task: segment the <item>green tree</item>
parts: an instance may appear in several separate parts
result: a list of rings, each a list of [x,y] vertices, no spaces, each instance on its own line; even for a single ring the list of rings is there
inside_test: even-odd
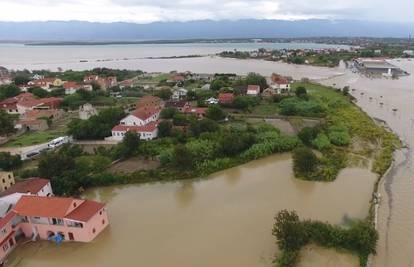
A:
[[[30,88],[28,91],[34,95],[40,98],[42,98],[47,97],[49,93],[45,90],[39,87],[32,87],[34,88]]]
[[[262,91],[268,87],[267,83],[266,78],[259,74],[255,73],[249,73],[246,78],[246,85],[259,85]]]
[[[206,110],[205,117],[212,120],[217,121],[223,120],[226,116],[226,114],[222,109],[217,106],[211,106]]]
[[[18,167],[22,164],[22,162],[20,156],[16,155],[12,155],[8,152],[0,152],[0,169],[7,171],[9,171]]]
[[[122,143],[118,146],[120,146],[120,156],[123,158],[128,158],[134,155],[137,151],[139,147],[140,141],[140,136],[136,133],[131,131],[127,131],[124,137]]]
[[[163,88],[157,92],[156,95],[157,96],[164,100],[169,100],[171,98],[172,94],[172,92],[170,88]]]
[[[222,88],[227,86],[227,83],[221,79],[216,79],[212,81],[210,85],[210,90],[217,91],[218,91]]]
[[[66,172],[71,171],[75,169],[75,161],[73,157],[64,153],[53,152],[49,152],[41,155],[38,166],[38,171],[40,176],[45,178],[49,178],[57,177],[62,175]]]
[[[7,98],[13,97],[21,93],[20,87],[19,89],[16,85],[12,84],[9,84],[11,85],[1,85],[0,88],[0,100],[3,100]]]
[[[282,210],[276,215],[272,233],[277,239],[277,244],[281,250],[292,251],[296,251],[309,242],[309,239],[303,225],[300,221],[298,216],[295,211],[290,212],[286,210]]]
[[[313,127],[314,128],[308,127],[306,127],[299,131],[298,136],[301,141],[307,146],[309,146],[313,143],[312,142],[317,136],[319,132],[319,131],[317,128]]]
[[[6,135],[15,132],[13,120],[13,117],[10,115],[5,111],[0,109],[0,136],[2,135]]]
[[[307,91],[305,87],[301,86],[300,85],[297,89],[296,87],[295,93],[297,97],[302,98],[302,99],[307,98]]]
[[[220,128],[219,127],[218,123],[210,119],[206,118],[199,120],[195,120],[191,122],[190,126],[190,130],[192,134],[192,135],[197,137],[201,134],[205,132],[214,132],[218,130]]]
[[[163,119],[172,119],[174,116],[178,111],[176,108],[168,107],[166,108],[165,108],[161,111],[160,116]]]
[[[318,165],[318,160],[316,156],[311,149],[305,147],[301,147],[294,150],[293,157],[294,169],[296,174],[308,176],[309,175],[316,170],[316,169]]]
[[[30,80],[27,76],[21,75],[17,75],[14,79],[14,83],[17,85],[26,85]]]
[[[190,151],[183,145],[179,144],[180,145],[175,146],[173,153],[172,159],[174,163],[175,166],[180,169],[191,169],[193,166],[193,158]]]
[[[167,137],[171,136],[172,132],[172,123],[169,121],[168,121],[164,120],[166,121],[161,121],[158,125],[158,137],[163,138],[163,137]]]

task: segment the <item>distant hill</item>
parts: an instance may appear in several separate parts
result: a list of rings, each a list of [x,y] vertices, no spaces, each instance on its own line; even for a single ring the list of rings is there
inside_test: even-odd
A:
[[[0,40],[31,41],[117,41],[134,40],[179,39],[214,38],[269,38],[311,37],[326,36],[337,37],[342,36],[353,37],[357,36],[372,37],[407,37],[414,32],[414,24],[342,20],[333,21],[327,20],[306,20],[294,21],[272,20],[253,20],[221,21],[201,20],[188,22],[158,22],[147,24],[123,23],[97,23],[77,21],[60,22],[56,21],[40,22],[0,22]]]

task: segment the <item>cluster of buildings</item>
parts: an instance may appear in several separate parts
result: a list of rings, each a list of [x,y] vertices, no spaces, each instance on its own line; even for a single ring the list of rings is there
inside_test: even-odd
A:
[[[19,239],[29,239],[33,241],[39,240],[49,240],[58,243],[66,241],[90,242],[100,234],[109,224],[108,216],[105,204],[93,201],[68,197],[55,197],[49,180],[40,178],[31,178],[16,182],[14,178],[13,173],[0,171],[0,264],[4,263],[6,257],[17,247]]]
[[[59,107],[63,99],[57,97],[39,98],[36,97],[32,94],[26,92],[10,98],[0,101],[0,109],[1,109],[10,114],[14,114],[19,115],[19,119],[15,123],[15,129],[33,130],[32,131],[44,130],[48,128],[48,124],[47,120],[53,120],[58,118],[62,115],[62,111],[59,110]]]

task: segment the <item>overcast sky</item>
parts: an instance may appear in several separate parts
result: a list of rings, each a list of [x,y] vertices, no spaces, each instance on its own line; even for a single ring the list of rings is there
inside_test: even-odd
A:
[[[157,21],[184,21],[206,19],[220,20],[225,19],[233,20],[250,18],[261,19],[286,19],[290,20],[315,18],[330,19],[356,19],[381,21],[414,22],[414,0],[281,0],[0,0],[0,21],[34,21],[57,20],[75,20],[109,22],[119,21],[145,23]]]

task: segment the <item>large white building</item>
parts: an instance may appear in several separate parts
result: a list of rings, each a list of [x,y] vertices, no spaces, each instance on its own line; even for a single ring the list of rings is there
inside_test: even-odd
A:
[[[122,140],[126,133],[126,132],[131,131],[135,132],[140,135],[140,139],[145,140],[151,140],[157,137],[158,131],[157,126],[158,126],[157,122],[159,118],[160,114],[160,109],[153,107],[143,107],[137,109],[120,121],[120,125],[115,126],[112,130],[112,140],[116,140],[118,141]]]

